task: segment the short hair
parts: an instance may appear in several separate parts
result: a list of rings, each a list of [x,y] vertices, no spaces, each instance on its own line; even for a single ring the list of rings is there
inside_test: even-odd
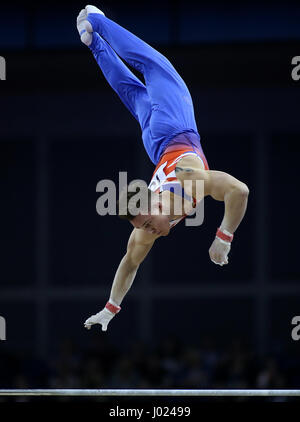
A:
[[[147,204],[147,209],[145,208],[141,211],[148,212],[150,208],[151,200],[153,193],[148,187],[141,187],[139,182],[132,182],[130,185],[130,192],[127,185],[121,192],[119,198],[116,205],[117,207],[117,215],[122,219],[128,220],[130,221],[135,218],[137,214],[133,214],[133,208],[129,203],[131,198],[142,191],[142,196],[145,201],[143,202]],[[136,208],[141,208],[141,202],[139,198],[136,203]],[[122,211],[122,213],[119,212]]]

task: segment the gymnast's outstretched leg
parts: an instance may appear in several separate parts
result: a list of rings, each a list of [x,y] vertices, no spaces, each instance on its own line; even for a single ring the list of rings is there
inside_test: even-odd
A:
[[[93,6],[86,6],[87,18],[85,22],[85,29],[98,33],[124,61],[143,74],[146,84],[146,88],[150,99],[152,112],[150,125],[152,138],[159,141],[181,131],[190,130],[197,132],[197,127],[195,121],[193,105],[190,93],[185,83],[168,59],[145,42],[121,26],[106,17],[100,10]],[[151,148],[151,144],[147,147]]]
[[[80,13],[77,19],[77,27],[81,36],[81,40],[89,47],[93,54],[107,81],[117,94],[124,104],[140,124],[143,131],[145,131],[151,115],[151,105],[147,90],[145,86],[130,70],[122,61],[111,47],[98,33],[86,31],[84,23],[87,17],[87,13],[84,8]]]

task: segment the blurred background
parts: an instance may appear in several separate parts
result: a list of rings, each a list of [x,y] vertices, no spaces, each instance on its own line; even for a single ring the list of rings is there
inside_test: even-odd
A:
[[[248,185],[250,193],[247,213],[235,235],[227,267],[219,267],[210,261],[208,251],[223,216],[223,203],[206,198],[204,224],[199,227],[176,226],[168,237],[159,240],[140,268],[133,286],[123,302],[121,312],[110,324],[105,334],[97,326],[88,331],[82,326],[86,318],[102,309],[108,299],[114,274],[125,252],[131,225],[112,216],[100,217],[96,212],[96,184],[102,179],[112,179],[118,184],[120,171],[128,171],[128,181],[137,178],[149,181],[154,168],[143,148],[139,126],[107,83],[88,48],[81,44],[76,27],[76,18],[85,3],[46,1],[41,5],[19,4],[1,6],[0,53],[6,60],[7,75],[0,88],[0,168],[1,220],[0,315],[6,318],[7,340],[0,342],[0,388],[300,388],[300,342],[292,339],[292,318],[300,313],[300,278],[298,244],[298,182],[300,126],[299,109],[300,82],[292,79],[292,58],[300,55],[300,4],[284,1],[269,3],[262,1],[196,3],[189,0],[140,2],[104,1],[94,3],[107,15],[166,55],[184,79],[192,95],[202,146],[210,168],[230,173]]]

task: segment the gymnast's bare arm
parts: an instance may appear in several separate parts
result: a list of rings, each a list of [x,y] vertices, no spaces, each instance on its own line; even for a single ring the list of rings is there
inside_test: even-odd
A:
[[[108,325],[111,320],[120,310],[120,305],[131,286],[134,280],[139,267],[151,249],[156,239],[161,236],[149,233],[141,229],[134,228],[129,238],[126,254],[125,254],[120,263],[115,275],[112,286],[109,300],[106,306],[101,311],[87,319],[84,324],[87,329],[90,329],[93,324],[100,324],[102,327],[102,331],[106,331]]]
[[[183,181],[188,180],[196,181],[199,180],[204,182],[204,187],[203,196],[209,196],[218,201],[223,201],[225,206],[224,216],[219,229],[227,231],[233,234],[236,230],[244,217],[247,207],[249,191],[247,185],[229,174],[221,171],[207,170],[203,169],[202,164],[198,158],[191,156],[180,159],[175,170],[176,176],[184,187],[185,191],[189,194],[197,197],[196,183],[193,183],[186,187]],[[212,261],[221,265],[228,263],[228,254],[231,246],[222,242],[216,237],[209,250],[209,254]],[[196,198],[200,200],[204,198]]]
[[[116,273],[114,279],[110,295],[110,299],[118,305],[120,305],[124,297],[130,288],[134,280],[137,270],[151,249],[155,240],[160,236],[146,232],[143,230],[134,228],[129,238],[126,253],[120,263]]]

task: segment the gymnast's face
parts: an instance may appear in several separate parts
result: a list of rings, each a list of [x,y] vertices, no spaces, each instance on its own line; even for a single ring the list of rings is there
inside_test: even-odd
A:
[[[161,213],[158,215],[147,213],[149,214],[139,214],[131,220],[131,224],[136,228],[141,229],[149,233],[161,236],[167,236],[170,230],[169,217]]]

